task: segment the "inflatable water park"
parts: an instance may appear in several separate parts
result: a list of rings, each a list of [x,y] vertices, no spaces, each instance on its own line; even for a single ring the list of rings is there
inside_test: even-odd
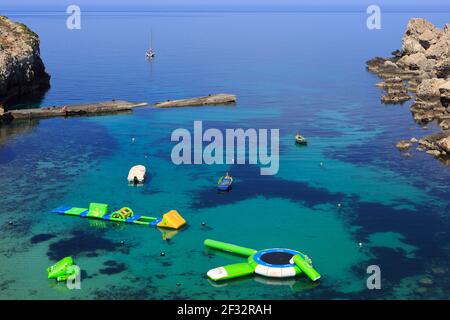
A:
[[[277,248],[258,250],[209,239],[205,239],[204,246],[208,249],[230,254],[244,258],[245,262],[231,264],[210,269],[206,274],[208,279],[214,283],[222,283],[226,281],[256,274],[269,279],[277,279],[292,278],[304,275],[313,282],[317,282],[322,276],[314,269],[312,261],[307,255],[297,250],[282,248]],[[92,202],[87,208],[74,207],[63,205],[51,211],[56,214],[70,216],[129,224],[134,224],[160,228],[177,232],[186,225],[186,220],[175,210],[170,210],[160,218],[134,214],[132,209],[126,207],[111,211],[108,204]],[[47,269],[48,279],[56,279],[59,283],[75,276],[79,269],[74,267],[73,257],[65,257]],[[145,167],[135,166],[130,171],[128,182],[135,184],[136,180],[141,184],[145,178]],[[219,191],[229,191],[233,182],[233,178],[228,172],[219,179],[217,187]],[[172,238],[169,234],[163,234],[163,240]]]
[[[322,277],[313,267],[312,261],[308,256],[301,252],[290,249],[278,248],[259,250],[252,249],[210,239],[203,241],[206,248],[224,252],[247,258],[247,262],[232,264],[211,269],[207,273],[207,277],[214,281],[224,281],[255,274],[270,278],[289,278],[299,276],[304,273],[311,281],[316,282]]]
[[[96,203],[90,203],[89,208],[82,208],[66,206],[61,206],[53,210],[52,213],[56,213],[62,215],[74,216],[92,219],[98,219],[108,221],[125,223],[172,229],[178,230],[185,226],[186,222],[182,216],[175,210],[171,210],[163,215],[162,218],[150,217],[149,216],[137,215],[128,207],[124,207],[116,211],[110,212],[108,204]]]

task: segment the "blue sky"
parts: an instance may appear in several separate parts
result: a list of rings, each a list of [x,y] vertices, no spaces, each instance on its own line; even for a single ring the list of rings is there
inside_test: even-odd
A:
[[[450,0],[38,0],[1,0],[0,4],[0,8],[8,9],[15,8],[23,10],[30,9],[56,7],[66,7],[71,4],[75,4],[87,8],[92,7],[105,9],[117,7],[139,8],[155,6],[206,6],[210,7],[215,6],[301,6],[309,5],[318,6],[344,6],[348,5],[361,7],[376,4],[382,6],[398,6],[402,7],[423,6],[432,6],[441,5],[450,6]]]

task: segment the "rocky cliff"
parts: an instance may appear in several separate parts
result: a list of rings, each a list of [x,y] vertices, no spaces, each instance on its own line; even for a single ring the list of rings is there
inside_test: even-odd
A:
[[[14,22],[5,17],[0,16],[0,105],[13,99],[47,89],[49,87],[50,77],[45,71],[45,67],[40,57],[40,43],[38,35],[36,34],[23,24]]]
[[[434,156],[450,156],[450,105],[450,24],[446,24],[442,30],[426,20],[413,18],[408,23],[402,42],[402,49],[394,51],[391,58],[375,58],[367,62],[368,70],[379,75],[382,81],[376,85],[386,91],[381,99],[382,103],[403,103],[408,100],[415,99],[411,109],[414,119],[419,123],[425,124],[435,120],[443,130],[442,132],[422,139],[411,139],[412,143],[417,142],[422,145],[417,148],[427,150]]]

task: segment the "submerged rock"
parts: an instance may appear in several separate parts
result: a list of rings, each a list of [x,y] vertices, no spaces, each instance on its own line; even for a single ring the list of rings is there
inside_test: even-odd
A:
[[[429,286],[433,284],[433,280],[431,278],[425,277],[427,278],[423,278],[419,280],[419,283],[424,286]]]
[[[24,24],[14,22],[5,17],[0,16],[0,103],[4,103],[21,96],[38,92],[49,88],[50,84],[50,78],[40,57],[40,41],[38,35],[32,31]]]
[[[399,141],[396,145],[396,147],[400,150],[405,150],[409,149],[412,145],[412,143],[410,141],[406,140],[403,140]]]
[[[446,269],[442,267],[435,267],[431,268],[432,273],[438,275],[442,275],[446,273]]]

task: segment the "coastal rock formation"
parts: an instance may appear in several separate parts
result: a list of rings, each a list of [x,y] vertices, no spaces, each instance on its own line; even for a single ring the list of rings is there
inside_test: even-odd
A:
[[[44,65],[40,57],[39,38],[40,37],[23,24],[13,22],[6,17],[0,16],[0,104],[20,96],[38,92],[49,87],[50,76],[46,73]]]
[[[377,74],[383,81],[377,84],[385,93],[381,98],[382,103],[389,104],[400,104],[411,99],[415,99],[411,107],[411,111],[416,122],[423,124],[433,121],[437,122],[443,130],[450,129],[450,24],[446,24],[443,29],[435,27],[431,22],[418,18],[411,18],[408,24],[402,40],[402,49],[394,51],[391,58],[385,58],[377,57],[367,62],[367,67],[369,71]],[[434,155],[445,155],[450,152],[447,148],[447,143],[435,141],[434,135],[424,138],[419,141],[423,148]],[[444,131],[438,135],[450,135]]]
[[[410,148],[412,144],[410,141],[406,140],[403,140],[399,141],[396,145],[397,148],[402,151],[406,150]]]

